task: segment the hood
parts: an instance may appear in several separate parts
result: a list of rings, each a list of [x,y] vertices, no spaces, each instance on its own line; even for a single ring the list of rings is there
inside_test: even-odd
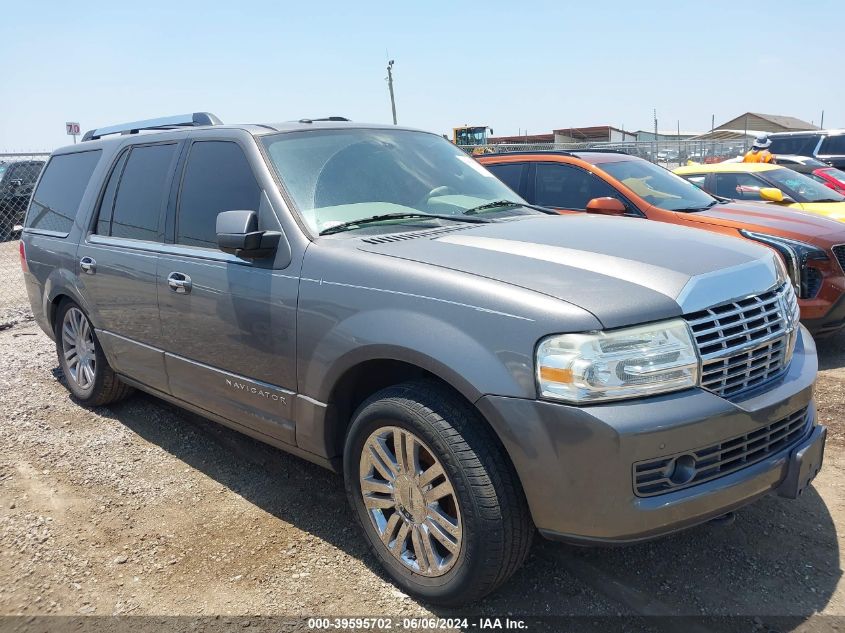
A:
[[[763,232],[771,232],[828,247],[842,242],[845,238],[845,226],[830,217],[826,217],[791,207],[784,207],[766,203],[746,203],[733,202],[718,205],[704,211],[683,214],[681,218],[692,224],[699,223]],[[841,218],[845,221],[845,203],[834,203],[843,205]],[[806,211],[808,205],[802,205]],[[833,206],[833,202],[825,206]]]
[[[807,202],[805,203],[800,203],[800,207],[803,211],[821,216],[827,219],[845,223],[845,202]]]
[[[772,250],[747,241],[693,229],[639,219],[584,215],[545,216],[477,225],[464,225],[430,235],[422,232],[357,239],[358,249],[476,275],[551,296],[591,312],[606,329],[673,317],[773,288],[781,278]]]

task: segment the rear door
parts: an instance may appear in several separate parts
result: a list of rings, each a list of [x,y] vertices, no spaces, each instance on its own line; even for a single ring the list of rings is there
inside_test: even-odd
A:
[[[259,215],[259,229],[282,230],[255,171],[263,164],[251,137],[198,138],[186,149],[178,198],[168,217],[168,240],[173,242],[161,256],[158,278],[158,293],[168,373],[173,395],[186,401],[284,442],[294,444],[293,399],[296,387],[295,373],[296,311],[299,278],[297,270],[277,269],[273,258],[249,261],[221,252],[216,245],[216,219],[219,212],[230,210],[252,210]]]
[[[162,348],[163,342],[158,309],[157,283],[158,251],[164,244],[164,222],[166,206],[181,144],[177,141],[130,146],[118,155],[101,195],[95,219],[85,240],[79,245],[78,253],[80,286],[91,304],[92,315],[100,341],[112,367],[118,372],[163,392],[169,392]]]

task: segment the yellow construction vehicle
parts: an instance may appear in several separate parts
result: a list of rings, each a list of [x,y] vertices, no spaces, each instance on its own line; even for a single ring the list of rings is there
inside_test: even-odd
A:
[[[453,128],[453,133],[452,142],[457,145],[465,148],[468,146],[480,146],[472,150],[472,154],[476,155],[486,153],[488,141],[488,131],[492,136],[493,130],[486,126],[475,126],[466,125]]]

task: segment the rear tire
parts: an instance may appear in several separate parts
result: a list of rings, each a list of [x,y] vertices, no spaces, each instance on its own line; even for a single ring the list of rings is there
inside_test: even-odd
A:
[[[55,339],[59,364],[65,376],[67,386],[76,399],[86,406],[99,406],[109,404],[125,398],[133,392],[132,388],[121,381],[109,366],[95,333],[93,326],[81,308],[74,301],[66,300],[59,306],[55,323]]]
[[[412,382],[384,389],[365,401],[354,415],[347,437],[344,454],[344,471],[347,496],[372,550],[395,583],[411,595],[430,602],[445,605],[460,605],[479,599],[499,587],[520,567],[529,552],[534,532],[527,504],[513,467],[489,426],[469,404],[443,387],[429,382]]]

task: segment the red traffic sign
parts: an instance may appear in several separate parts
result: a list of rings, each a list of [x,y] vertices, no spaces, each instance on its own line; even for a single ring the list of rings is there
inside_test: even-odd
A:
[[[80,135],[80,124],[77,122],[66,122],[66,131],[67,135]]]

